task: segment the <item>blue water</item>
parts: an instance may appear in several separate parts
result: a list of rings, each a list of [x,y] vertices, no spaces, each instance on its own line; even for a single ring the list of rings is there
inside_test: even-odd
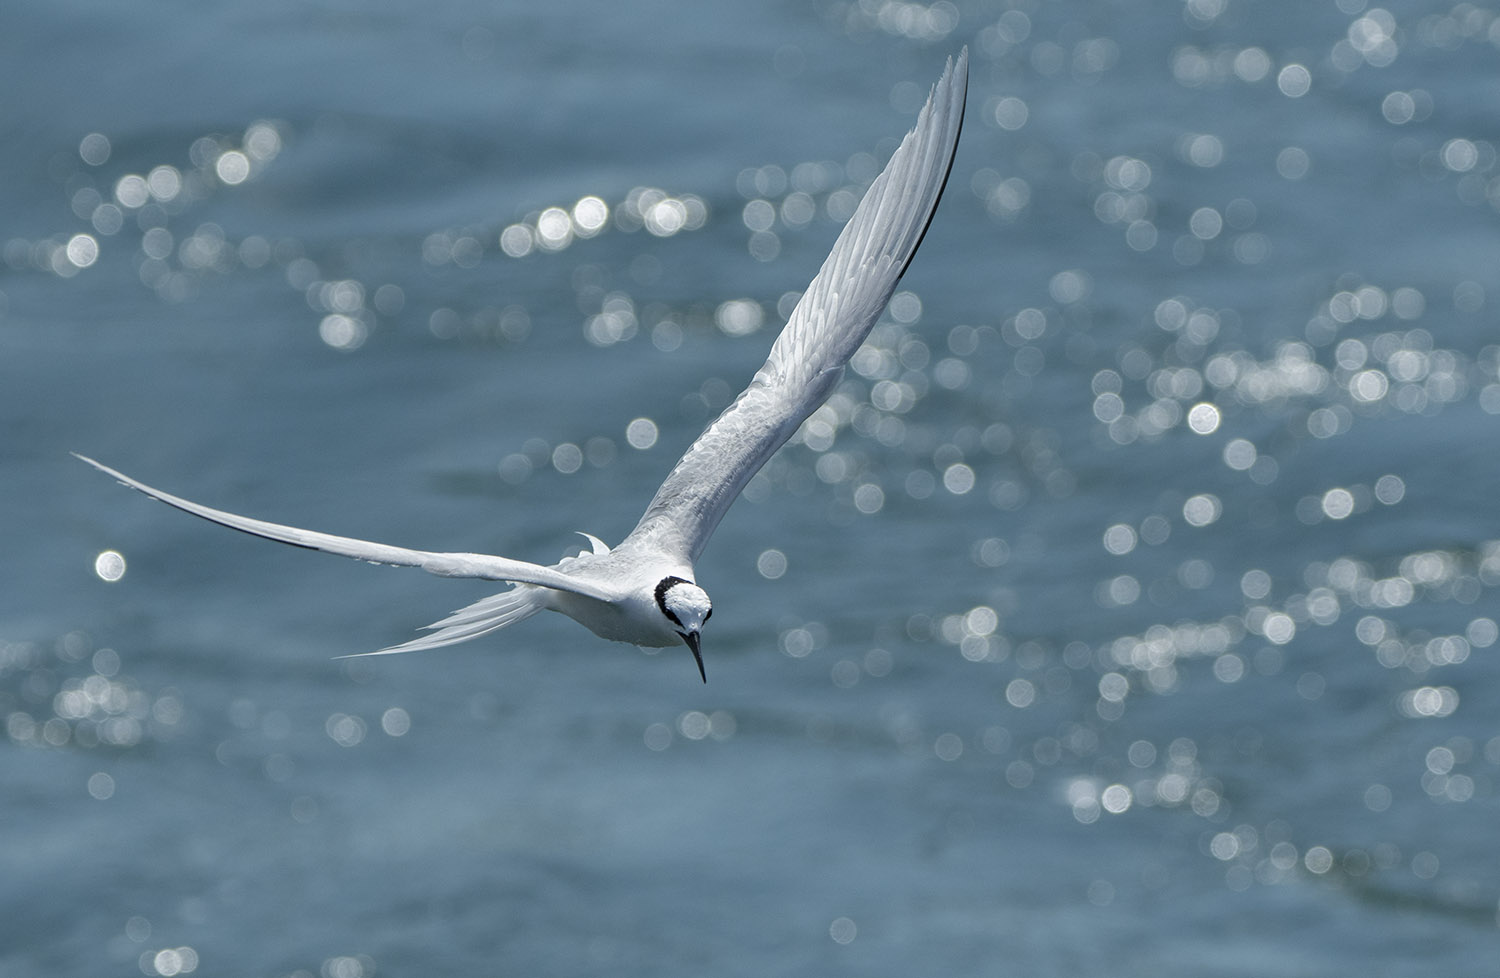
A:
[[[0,16],[1,142],[0,569],[0,974],[359,976],[498,974],[1464,975],[1489,973],[1500,947],[1500,523],[1500,232],[1500,12],[1486,5],[1319,3],[689,5],[576,2],[548,4],[25,4]],[[897,299],[831,405],[753,481],[697,567],[716,603],[702,687],[685,648],[644,655],[549,615],[461,647],[401,658],[334,659],[398,642],[487,587],[340,561],[231,534],[131,494],[66,455],[77,450],[189,498],[264,518],[425,549],[482,550],[547,562],[580,545],[575,529],[619,540],[677,456],[763,359],[781,320],[950,54],[967,43],[973,62],[967,124],[946,198]]]

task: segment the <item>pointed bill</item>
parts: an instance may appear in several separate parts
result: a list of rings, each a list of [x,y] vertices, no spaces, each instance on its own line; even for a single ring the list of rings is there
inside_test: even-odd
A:
[[[702,682],[706,685],[706,673],[701,652],[700,637],[697,632],[691,632],[684,635],[684,640],[692,652],[695,658]]]

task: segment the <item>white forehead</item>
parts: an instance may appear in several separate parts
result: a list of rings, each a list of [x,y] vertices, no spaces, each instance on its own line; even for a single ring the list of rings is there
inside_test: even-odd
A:
[[[690,582],[678,582],[671,585],[663,595],[663,602],[666,607],[681,616],[685,613],[701,616],[706,614],[712,607],[708,594],[700,587]]]

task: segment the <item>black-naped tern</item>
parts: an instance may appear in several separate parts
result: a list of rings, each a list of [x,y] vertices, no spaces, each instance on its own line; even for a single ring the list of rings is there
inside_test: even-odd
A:
[[[695,581],[694,566],[708,539],[745,484],[832,392],[846,365],[880,316],[923,238],[945,186],[960,134],[967,87],[967,49],[949,62],[914,125],[864,197],[746,390],[704,431],[671,471],[631,533],[613,549],[586,533],[592,549],[547,566],[491,555],[418,551],[265,522],[207,507],[155,489],[85,456],[78,457],[140,492],[199,517],[260,537],[371,562],[419,567],[436,575],[512,582],[511,589],[485,598],[427,627],[428,634],[370,655],[423,650],[472,639],[512,624],[544,609],[565,613],[601,637],[647,647],[665,647],[682,641],[690,648],[706,683],[699,636],[712,611],[709,596]]]

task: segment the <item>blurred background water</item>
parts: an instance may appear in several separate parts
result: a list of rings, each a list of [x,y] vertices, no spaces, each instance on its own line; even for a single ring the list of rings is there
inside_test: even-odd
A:
[[[8,6],[0,36],[6,138],[0,144],[0,415],[4,420],[0,581],[0,971],[7,975],[904,974],[1153,975],[1482,974],[1500,952],[1500,628],[1500,334],[1499,10],[1482,4],[1198,0],[1152,5],[867,0],[784,5],[395,3],[117,4],[82,1]],[[945,202],[895,302],[828,407],[752,482],[697,568],[716,602],[703,687],[684,648],[646,656],[550,615],[476,642],[415,657],[334,659],[397,642],[488,587],[325,558],[215,529],[127,492],[66,455],[79,450],[171,491],[249,515],[409,546],[557,559],[584,529],[616,542],[679,454],[743,384],[949,56],[967,43],[973,60],[967,126]]]

